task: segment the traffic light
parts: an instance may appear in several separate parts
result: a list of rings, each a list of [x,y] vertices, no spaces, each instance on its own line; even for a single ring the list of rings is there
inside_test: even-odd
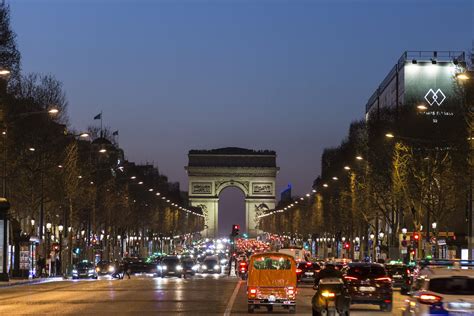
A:
[[[420,237],[418,233],[415,233],[414,236],[413,235],[415,241],[418,241]]]
[[[235,223],[232,227],[232,234],[230,234],[234,237],[238,235],[239,235],[240,225],[236,224]]]
[[[350,248],[350,243],[349,242],[345,242],[344,245],[344,249],[349,250]]]

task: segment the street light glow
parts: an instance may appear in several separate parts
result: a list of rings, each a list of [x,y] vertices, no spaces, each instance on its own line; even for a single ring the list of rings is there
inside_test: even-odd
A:
[[[131,176],[130,179],[132,180],[136,179],[136,176]]]
[[[104,148],[103,148],[99,150],[99,153],[106,153],[107,150]]]
[[[467,80],[471,78],[467,75],[467,74],[463,72],[464,73],[460,73],[456,74],[456,78],[462,80]]]
[[[432,228],[435,229],[437,228],[437,223],[435,222],[432,223]]]
[[[407,228],[402,228],[402,234],[406,235],[407,233]]]
[[[79,134],[80,139],[81,138],[85,138],[90,137],[90,134],[86,132]]]
[[[143,183],[143,181],[138,182],[139,185],[142,185]]]
[[[0,76],[6,76],[10,75],[11,71],[10,73],[10,70],[3,68],[1,68],[0,71]]]
[[[35,148],[34,147],[30,147],[29,150],[30,151],[34,152],[35,150]]]
[[[363,157],[359,155],[355,157],[357,160],[363,160]]]
[[[58,225],[58,230],[61,234],[63,232],[64,226],[62,225]]]
[[[417,104],[417,109],[421,111],[424,111],[428,109],[426,105],[422,104],[418,105]]]
[[[48,113],[52,115],[55,115],[59,113],[59,110],[56,108],[52,108],[48,110]]]
[[[334,176],[334,177],[331,178],[336,181],[339,180],[338,177]]]
[[[52,225],[51,223],[47,223],[46,226],[46,227],[48,230],[51,229]]]
[[[395,137],[394,134],[390,133],[386,133],[385,136],[388,138],[394,138]]]
[[[346,170],[350,170],[351,168],[348,166],[344,166],[345,171]]]
[[[328,186],[329,185],[325,183],[324,182],[323,187],[327,188]]]

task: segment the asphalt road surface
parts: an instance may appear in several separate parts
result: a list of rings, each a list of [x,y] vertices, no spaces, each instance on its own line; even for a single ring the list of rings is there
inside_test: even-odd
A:
[[[29,285],[22,285],[5,288],[0,288],[0,315],[37,315],[41,314],[72,315],[238,315],[247,314],[245,283],[225,276],[209,275],[198,275],[188,279],[168,278],[162,279],[143,276],[134,276],[129,280],[70,280]],[[399,315],[403,298],[398,292],[394,295],[395,305],[392,313],[381,313],[376,306],[354,306],[351,315]],[[314,291],[309,285],[299,288],[297,300],[297,315],[307,315],[311,313],[310,301]],[[286,310],[276,308],[272,313],[267,313],[266,309],[256,310],[255,315],[289,314]]]

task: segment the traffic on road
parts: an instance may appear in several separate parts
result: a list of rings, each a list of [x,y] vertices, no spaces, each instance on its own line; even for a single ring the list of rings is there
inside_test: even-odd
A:
[[[76,314],[82,310],[96,313],[116,311],[120,314],[143,312],[161,314],[190,313],[194,310],[201,314],[277,314],[284,313],[319,316],[344,315],[474,315],[474,274],[473,265],[470,261],[442,260],[367,262],[333,258],[314,258],[310,252],[296,245],[277,245],[262,238],[252,239],[232,237],[227,239],[201,239],[170,253],[155,253],[147,258],[127,257],[115,262],[102,260],[95,263],[84,259],[76,264],[70,275],[60,281],[0,289],[0,314],[8,315],[21,298],[28,295],[33,304],[28,307],[32,314],[43,313],[46,307],[60,308],[61,314]],[[124,307],[124,303],[132,300],[142,303]],[[106,292],[98,298],[90,295]]]

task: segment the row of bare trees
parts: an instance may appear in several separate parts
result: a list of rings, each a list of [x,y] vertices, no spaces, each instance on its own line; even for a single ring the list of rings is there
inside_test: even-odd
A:
[[[53,228],[62,225],[71,245],[73,238],[84,237],[87,244],[91,245],[100,235],[111,238],[133,236],[149,237],[196,232],[202,230],[203,222],[202,217],[196,215],[200,210],[186,211],[187,197],[180,189],[178,184],[172,183],[152,165],[137,165],[125,159],[125,155],[115,142],[113,136],[108,129],[101,130],[96,127],[89,128],[88,137],[80,137],[85,131],[75,131],[69,126],[67,114],[68,102],[61,82],[51,75],[21,74],[20,54],[15,43],[16,36],[10,27],[9,6],[3,1],[0,5],[0,67],[4,74],[0,79],[0,106],[1,136],[0,160],[3,195],[7,197],[11,204],[10,216],[13,227],[12,242],[16,243],[23,235],[35,235],[44,236],[46,223],[51,223]]]

